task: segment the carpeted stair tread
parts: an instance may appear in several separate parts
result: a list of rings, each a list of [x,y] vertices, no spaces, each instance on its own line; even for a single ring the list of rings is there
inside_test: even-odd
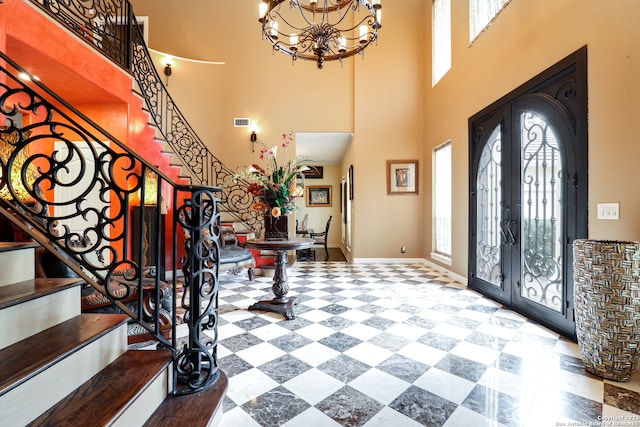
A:
[[[38,278],[4,286],[0,286],[0,309],[2,309],[26,302],[27,301],[38,298],[79,285],[85,282],[81,279],[75,278]]]
[[[0,350],[0,396],[55,364],[56,362],[65,358],[126,322],[128,318],[126,315],[82,314]]]
[[[154,379],[164,371],[171,361],[171,352],[167,350],[129,350],[104,369],[30,424],[30,426],[52,426],[61,427],[70,426],[100,426],[111,425],[146,388]],[[183,419],[182,423],[194,425],[191,420]]]
[[[186,424],[196,426],[209,426],[212,419],[218,410],[222,410],[221,406],[228,387],[228,379],[224,372],[220,371],[220,376],[215,384],[204,390],[197,393],[185,395],[168,395],[163,402],[147,421],[144,425],[146,427],[171,427],[181,425],[187,420]]]

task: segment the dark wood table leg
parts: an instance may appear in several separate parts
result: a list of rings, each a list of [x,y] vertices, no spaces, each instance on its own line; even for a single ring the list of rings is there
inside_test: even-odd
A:
[[[293,308],[295,301],[295,297],[286,297],[289,290],[286,268],[288,260],[287,250],[276,250],[274,260],[275,267],[272,290],[275,296],[272,300],[262,300],[250,306],[248,310],[259,310],[277,313],[283,315],[287,321],[295,319],[295,315]]]

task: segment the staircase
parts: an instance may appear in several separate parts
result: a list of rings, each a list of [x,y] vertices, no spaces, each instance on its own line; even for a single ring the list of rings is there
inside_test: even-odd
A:
[[[222,197],[216,186],[222,175],[206,172],[217,169],[220,161],[198,151],[204,144],[182,146],[186,153],[177,149],[186,128],[190,139],[192,131],[182,117],[166,116],[155,108],[161,105],[173,114],[177,110],[156,73],[136,26],[121,32],[122,24],[136,22],[126,1],[124,10],[116,12],[102,4],[87,8],[79,1],[61,3],[42,0],[0,2],[0,23],[30,22],[32,28],[52,28],[27,2],[44,9],[55,21],[93,47],[121,54],[118,64],[133,75],[134,62],[149,70],[152,76],[136,75],[140,106],[135,102],[129,104],[129,130],[137,127],[139,114],[149,114],[152,131],[181,161],[171,160],[168,171],[150,163],[158,146],[146,143],[147,135],[127,133],[135,147],[123,143],[38,80],[22,80],[19,76],[26,71],[0,50],[0,127],[1,151],[0,215],[17,219],[14,223],[38,243],[0,243],[0,426],[45,425],[49,426],[122,425],[173,426],[184,423],[196,426],[215,424],[222,415],[221,403],[227,387],[227,377],[218,368],[216,348],[217,340],[202,335],[203,330],[212,328],[217,338],[217,325],[210,322],[217,308],[217,263],[219,244],[214,225],[219,219],[218,199],[234,206],[241,195],[232,195],[239,189],[228,189]],[[165,260],[174,298],[170,338],[160,333],[161,308],[144,306],[142,298],[135,303],[138,310],[129,309],[110,287],[119,270],[134,271],[128,279],[127,290],[143,288],[145,265],[160,266]],[[35,279],[35,250],[41,246],[67,264],[81,279]],[[188,307],[188,338],[176,336],[176,297],[183,258],[190,295],[203,297]],[[90,314],[81,312],[81,288],[89,284],[126,314]],[[145,261],[143,237],[133,237],[133,230],[145,230],[144,210],[153,211],[158,224],[161,215],[166,216],[165,226],[147,239],[167,248]],[[155,337],[158,347],[136,351],[127,347],[127,326],[132,322]],[[83,165],[76,178],[90,177],[84,187],[56,195],[54,187],[67,187],[70,178],[64,174],[76,160]],[[184,160],[185,153],[208,163],[200,175],[189,172],[190,185],[185,184],[170,166],[200,167]],[[54,232],[54,223],[71,217],[92,219],[84,230]],[[95,190],[110,197],[96,209],[84,200]],[[127,45],[114,49],[113,36],[126,34]],[[160,300],[160,275],[153,279],[155,301]],[[72,156],[56,155],[61,139]],[[16,24],[10,27],[17,41],[24,27]],[[142,209],[139,221],[131,214],[135,205]],[[20,196],[26,191],[32,201],[27,205]],[[24,173],[14,182],[14,169]],[[60,33],[49,38],[61,40]]]
[[[26,425],[41,426],[174,426],[181,422],[196,426],[215,425],[222,415],[221,402],[227,387],[227,379],[223,372],[214,385],[198,393],[180,396],[172,395],[172,352],[168,350],[128,350],[127,345],[127,316],[118,314],[89,314],[80,312],[80,291],[83,281],[78,279],[35,279],[35,268],[25,268],[26,262],[34,260],[35,243],[0,243],[0,332],[0,425],[13,427]]]

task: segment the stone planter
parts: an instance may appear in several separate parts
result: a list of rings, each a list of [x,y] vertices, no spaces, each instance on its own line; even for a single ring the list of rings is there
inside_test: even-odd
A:
[[[575,312],[577,338],[583,362],[587,370],[601,377],[618,381],[627,381],[634,370],[639,356],[640,328],[640,242],[608,241],[578,239],[573,242]]]

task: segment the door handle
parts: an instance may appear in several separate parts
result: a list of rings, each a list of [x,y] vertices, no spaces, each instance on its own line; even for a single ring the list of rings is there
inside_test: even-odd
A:
[[[506,233],[504,231],[503,227],[501,227],[500,230],[501,235],[502,239],[502,244],[506,244],[508,240]]]
[[[516,241],[515,237],[510,227],[507,227],[507,230],[509,238],[509,244],[514,245],[515,245]]]

